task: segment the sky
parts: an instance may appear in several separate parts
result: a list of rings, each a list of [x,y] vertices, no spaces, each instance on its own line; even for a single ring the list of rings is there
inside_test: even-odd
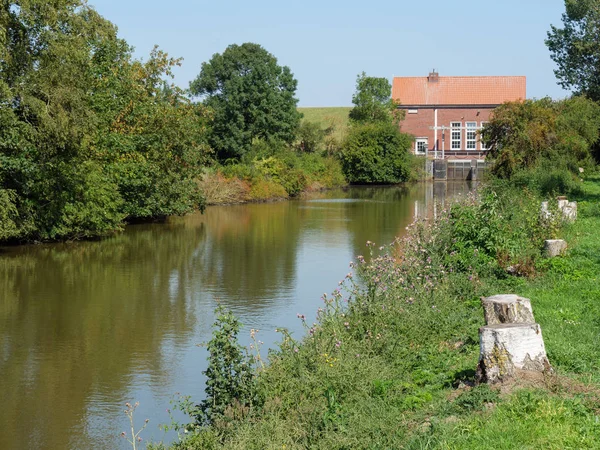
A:
[[[120,36],[135,48],[135,57],[146,58],[155,44],[175,57],[184,57],[183,65],[175,71],[175,83],[186,88],[213,54],[223,52],[229,44],[258,43],[275,56],[280,65],[288,65],[298,82],[299,106],[351,106],[357,75],[364,71],[369,76],[385,77],[392,81],[393,76],[425,76],[434,68],[443,76],[526,75],[528,98],[554,97],[563,98],[570,94],[557,85],[553,71],[555,67],[544,41],[551,24],[560,27],[565,0],[461,0],[454,2],[443,0],[372,0],[368,1],[310,0],[297,1],[275,0],[223,0],[219,1],[187,0],[88,0],[98,12],[118,26]]]

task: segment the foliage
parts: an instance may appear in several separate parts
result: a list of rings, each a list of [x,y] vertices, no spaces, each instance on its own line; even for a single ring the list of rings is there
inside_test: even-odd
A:
[[[301,116],[296,108],[297,100],[295,96],[297,82],[287,66],[279,66],[275,57],[257,44],[245,43],[241,45],[231,45],[221,54],[215,54],[209,62],[204,62],[200,73],[189,87],[193,95],[205,97],[203,103],[213,111],[214,117],[210,137],[211,146],[217,151],[217,155],[221,161],[231,158],[238,158],[248,152],[255,139],[283,141],[292,144]]]
[[[178,61],[155,49],[146,63],[133,60],[131,48],[117,36],[116,28],[81,0],[5,2],[0,7],[1,38],[0,46],[0,189],[11,193],[12,198],[9,204],[11,231],[3,236],[27,240],[50,240],[101,236],[119,229],[125,218],[146,218],[183,213],[202,206],[202,199],[194,179],[208,151],[204,137],[206,114],[202,108],[190,104],[181,91],[164,81]]]
[[[342,165],[342,169],[347,180],[352,183],[398,183],[408,180],[410,176],[409,150],[412,142],[411,137],[400,132],[397,126],[391,123],[374,123],[358,124],[352,127],[341,151],[338,156]]]
[[[349,112],[349,117],[353,122],[364,123],[384,122],[385,123],[398,121],[402,112],[397,109],[397,105],[391,98],[391,86],[389,82],[386,78],[369,77],[363,72],[357,76],[356,87],[356,91],[352,98],[352,103],[356,106]]]
[[[14,191],[0,190],[0,240],[5,240],[14,237],[18,235],[18,227],[16,222],[18,219],[18,212],[15,203],[15,195]]]
[[[551,57],[558,67],[554,72],[561,86],[566,89],[573,90],[577,93],[584,94],[595,101],[600,101],[600,69],[597,62],[600,57],[600,36],[598,32],[600,25],[600,2],[596,0],[565,0],[566,11],[562,16],[563,28],[552,26],[547,36],[546,43],[551,53]]]
[[[434,220],[422,221],[408,228],[408,236],[378,253],[373,243],[366,243],[372,259],[359,257],[339,288],[324,297],[314,322],[299,314],[307,335],[299,343],[283,330],[279,349],[269,354],[269,366],[257,374],[257,391],[264,401],[226,432],[219,444],[214,439],[224,428],[214,427],[194,434],[177,448],[338,448],[594,448],[598,424],[597,400],[600,387],[598,372],[598,290],[600,217],[590,205],[597,204],[600,183],[588,181],[579,203],[585,206],[577,223],[560,231],[570,244],[569,254],[549,260],[536,253],[533,263],[542,271],[535,278],[515,277],[502,270],[489,270],[486,265],[501,258],[505,251],[524,245],[528,235],[535,236],[531,248],[539,245],[539,198],[521,191],[498,185],[483,194],[483,205],[471,198],[448,206]],[[479,353],[478,329],[483,323],[479,297],[511,291],[532,299],[536,320],[542,325],[549,357],[558,375],[529,386],[465,387],[472,383]],[[477,231],[488,223],[499,235],[492,246],[486,244],[488,230]],[[449,248],[469,248],[472,254],[450,255]],[[525,256],[521,250],[515,250],[515,261]]]
[[[209,353],[209,361],[207,369],[203,373],[207,377],[205,393],[206,397],[198,406],[196,422],[200,427],[213,424],[218,420],[224,420],[227,409],[236,408],[243,415],[245,409],[252,405],[254,394],[254,378],[249,357],[238,343],[237,338],[240,328],[240,323],[230,311],[225,311],[221,306],[216,309],[217,318],[213,326],[213,335],[207,346]]]
[[[319,123],[307,121],[302,121],[298,130],[298,140],[297,147],[299,151],[311,153],[316,152],[321,152],[323,149],[326,136],[332,135],[333,130],[332,126],[326,129],[322,129]]]
[[[304,192],[336,187],[344,185],[345,181],[338,161],[330,157],[326,157],[316,153],[299,153],[291,151],[284,144],[268,143],[261,141],[256,141],[249,152],[238,162],[231,162],[223,166],[219,170],[226,182],[213,177],[205,177],[202,186],[205,191],[214,192],[215,188],[212,184],[219,182],[224,188],[232,183],[242,183],[247,189],[238,190],[240,195],[237,202],[250,201],[268,201],[297,196]],[[231,192],[231,188],[226,191]]]
[[[579,174],[579,167],[587,168],[591,167],[591,147],[597,142],[600,125],[600,106],[584,97],[575,97],[561,101],[553,101],[549,98],[506,103],[495,109],[492,118],[483,131],[483,139],[490,148],[490,156],[494,158],[493,173],[502,178],[510,178],[518,171],[532,169],[544,164],[569,171],[574,174]]]

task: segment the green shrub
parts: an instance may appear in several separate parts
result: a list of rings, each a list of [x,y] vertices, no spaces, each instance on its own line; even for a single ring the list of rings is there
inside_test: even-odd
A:
[[[248,408],[252,403],[254,395],[254,378],[250,358],[239,344],[237,338],[240,328],[240,323],[230,311],[225,311],[222,307],[218,307],[216,311],[217,318],[213,326],[213,335],[207,346],[209,353],[209,361],[207,369],[203,372],[207,378],[205,393],[206,397],[198,406],[198,411],[195,422],[200,426],[210,425],[225,418],[225,414],[228,408],[236,408],[243,414],[244,408]]]
[[[522,188],[526,188],[538,192],[542,195],[550,195],[554,196],[558,195],[581,194],[581,183],[577,179],[572,172],[565,168],[561,168],[550,164],[544,164],[532,170],[522,170],[515,173],[512,178],[514,185]]]
[[[288,195],[284,187],[274,181],[261,179],[252,180],[249,196],[250,200],[257,201],[263,201],[283,199],[288,198]]]
[[[319,152],[323,150],[325,137],[333,132],[333,128],[323,129],[319,123],[304,120],[299,126],[297,134],[297,142],[296,147],[299,151],[308,153]]]
[[[410,136],[400,133],[396,125],[389,123],[371,123],[367,124],[356,124],[351,129],[338,156],[341,162],[343,172],[347,180],[352,183],[398,183],[407,181],[410,177],[409,149],[411,145],[411,140]]]

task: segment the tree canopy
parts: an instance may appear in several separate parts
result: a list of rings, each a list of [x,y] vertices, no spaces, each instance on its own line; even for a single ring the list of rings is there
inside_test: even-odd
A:
[[[212,110],[214,117],[209,140],[221,160],[240,157],[250,149],[253,140],[262,139],[267,141],[276,140],[290,143],[294,141],[301,116],[297,109],[297,100],[295,96],[297,83],[288,67],[278,65],[277,59],[258,44],[245,43],[241,45],[231,45],[221,54],[216,54],[207,62],[203,63],[200,74],[190,85],[190,90],[193,95],[203,97],[203,103]]]
[[[490,121],[483,130],[482,138],[490,150],[490,156],[494,158],[493,172],[502,178],[510,178],[519,171],[533,169],[543,164],[558,168],[565,168],[576,175],[578,168],[591,164],[591,148],[598,140],[598,130],[600,126],[600,105],[582,96],[577,96],[567,100],[555,101],[549,98],[506,103],[496,108]]]
[[[391,98],[391,86],[389,82],[386,78],[368,77],[364,71],[357,76],[356,87],[356,91],[352,98],[352,103],[355,105],[348,115],[353,122],[367,123],[372,122],[391,122],[398,119],[400,111],[397,110],[397,105]]]
[[[406,181],[410,178],[410,158],[409,151],[413,137],[400,132],[396,124],[383,122],[363,123],[352,127],[338,156],[340,160],[344,174],[347,180],[352,183],[368,184],[375,183],[398,183]]]
[[[547,38],[546,43],[551,53],[551,57],[558,66],[555,73],[562,87],[583,94],[596,101],[600,101],[600,0],[565,0],[566,11],[562,16],[563,28],[552,26]]]
[[[103,18],[82,0],[30,1],[6,1],[0,4],[0,196],[5,204],[0,209],[0,239],[15,238],[29,240],[63,239],[102,235],[117,230],[125,218],[154,217],[185,212],[203,204],[194,178],[208,150],[204,138],[206,121],[203,110],[186,99],[183,92],[164,81],[178,62],[156,48],[145,63],[133,59],[131,49],[124,40],[118,38],[115,26]]]

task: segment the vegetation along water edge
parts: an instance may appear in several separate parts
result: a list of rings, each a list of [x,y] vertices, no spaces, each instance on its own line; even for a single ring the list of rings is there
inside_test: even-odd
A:
[[[248,356],[236,345],[237,321],[223,311],[216,325],[208,371],[207,398],[200,403],[186,403],[191,422],[180,427],[188,432],[171,448],[482,448],[536,448],[542,441],[545,448],[598,448],[600,388],[598,338],[600,334],[598,276],[600,272],[600,177],[592,175],[572,198],[579,200],[579,217],[575,223],[566,223],[556,214],[549,219],[540,216],[541,194],[496,181],[463,201],[448,205],[434,218],[413,223],[406,237],[384,248],[368,242],[365,251],[374,253],[370,263],[360,256],[354,264],[355,274],[350,274],[331,295],[325,295],[315,323],[299,314],[307,332],[303,338],[292,337],[283,329],[279,349],[269,352],[269,364],[265,367],[257,345]],[[494,386],[474,384],[479,353],[478,328],[484,324],[479,298],[498,293],[516,293],[531,299],[536,318],[543,328],[548,355],[556,372]],[[564,256],[550,259],[543,256],[543,240],[554,237],[564,238],[570,247]]]

